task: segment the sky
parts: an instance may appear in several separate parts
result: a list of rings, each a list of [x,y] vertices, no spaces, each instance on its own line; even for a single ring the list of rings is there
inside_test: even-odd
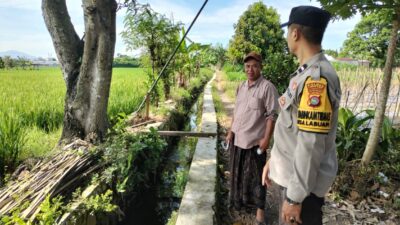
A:
[[[21,51],[34,56],[47,57],[55,57],[55,53],[50,36],[44,23],[41,11],[41,0],[0,0],[0,52],[11,50]],[[205,44],[215,44],[220,43],[225,47],[227,46],[234,33],[233,25],[237,22],[241,14],[247,9],[249,5],[260,0],[209,0],[202,13],[188,35],[191,40]],[[203,3],[203,0],[139,0],[140,3],[149,3],[154,10],[167,16],[175,21],[182,21],[187,29],[190,23]],[[344,20],[331,21],[326,31],[322,45],[324,49],[340,50],[348,32],[351,31],[360,19],[360,15],[356,15],[352,19]],[[263,0],[264,4],[275,8],[280,16],[281,23],[287,22],[291,8],[300,5],[310,5],[319,6],[319,2],[306,0],[288,0],[284,1],[280,0]],[[84,29],[83,14],[81,4],[81,0],[66,0],[69,13],[78,35],[82,37]],[[115,53],[118,54],[138,55],[140,51],[127,51],[122,39],[119,34],[123,31],[124,27],[123,22],[125,13],[124,9],[117,12],[117,36]]]

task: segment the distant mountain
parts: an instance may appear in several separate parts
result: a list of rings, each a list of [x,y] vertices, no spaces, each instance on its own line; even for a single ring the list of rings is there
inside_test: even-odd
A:
[[[14,50],[8,50],[10,51],[0,52],[0,57],[9,56],[16,59],[16,58],[20,57],[32,60],[37,58],[37,57],[29,55],[29,54],[22,52]]]

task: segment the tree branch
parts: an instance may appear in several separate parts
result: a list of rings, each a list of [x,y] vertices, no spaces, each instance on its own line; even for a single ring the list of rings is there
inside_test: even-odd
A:
[[[64,79],[67,81],[71,79],[70,75],[79,73],[80,60],[82,55],[83,49],[83,41],[79,37],[76,32],[69,16],[65,0],[42,0],[42,10],[45,23],[48,30],[51,36],[56,53],[64,71]]]

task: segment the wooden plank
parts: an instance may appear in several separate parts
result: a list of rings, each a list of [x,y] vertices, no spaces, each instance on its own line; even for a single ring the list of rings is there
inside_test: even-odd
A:
[[[150,120],[137,124],[132,125],[131,127],[134,128],[141,126],[142,126],[152,123],[157,122],[154,120]]]
[[[215,136],[218,134],[214,132],[203,132],[185,131],[157,131],[160,136],[183,136],[200,137],[206,137]],[[140,133],[148,133],[151,131],[140,131]]]

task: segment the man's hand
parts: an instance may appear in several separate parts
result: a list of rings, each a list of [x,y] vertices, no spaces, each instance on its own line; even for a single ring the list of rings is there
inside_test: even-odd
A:
[[[291,205],[285,200],[282,207],[282,215],[281,215],[284,222],[288,224],[301,224],[302,222],[300,217],[302,206],[301,204],[295,205]]]
[[[262,186],[267,185],[267,187],[270,187],[272,183],[269,177],[269,163],[270,161],[268,160],[265,165],[263,169],[262,178]]]
[[[259,142],[259,148],[263,151],[264,151],[268,148],[268,144],[269,144],[266,138],[262,138]]]

